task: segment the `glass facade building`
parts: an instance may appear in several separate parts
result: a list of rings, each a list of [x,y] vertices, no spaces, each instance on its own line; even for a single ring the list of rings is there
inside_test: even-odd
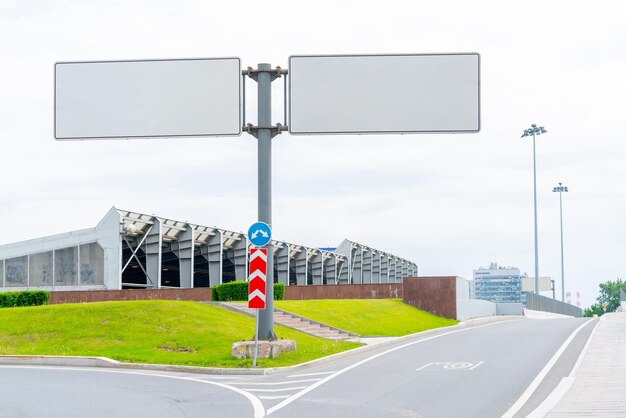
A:
[[[89,285],[104,285],[104,251],[98,242],[74,246],[0,260],[0,288],[30,288]]]
[[[526,273],[522,274],[518,268],[512,267],[500,267],[495,263],[491,263],[489,267],[481,267],[477,270],[472,271],[474,280],[473,287],[474,298],[495,302],[525,302],[522,290],[522,277],[526,277]]]

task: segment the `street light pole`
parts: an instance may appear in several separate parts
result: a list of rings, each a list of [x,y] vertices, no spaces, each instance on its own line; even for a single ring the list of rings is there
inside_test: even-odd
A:
[[[539,280],[538,257],[538,238],[537,215],[537,197],[536,174],[536,163],[535,140],[536,135],[547,133],[543,126],[538,128],[536,124],[532,124],[530,128],[524,130],[522,137],[532,136],[533,140],[533,174],[534,196],[534,226],[535,248],[535,293],[539,295]]]
[[[562,183],[559,182],[559,186],[553,188],[553,192],[559,192],[560,210],[560,228],[561,250],[561,274],[562,296],[562,302],[564,302],[565,289],[564,288],[564,262],[563,239],[563,227],[562,204],[562,192],[568,192],[567,186],[562,186]]]

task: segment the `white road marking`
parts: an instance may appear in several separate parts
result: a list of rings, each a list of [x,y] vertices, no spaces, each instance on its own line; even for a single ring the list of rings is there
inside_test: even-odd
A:
[[[575,380],[575,377],[566,377],[561,380],[557,386],[550,394],[534,411],[529,414],[526,418],[541,418],[545,417],[550,410],[552,410],[572,386]]]
[[[266,415],[269,415],[276,411],[281,409],[301,397],[327,382],[345,373],[350,370],[377,358],[404,348],[449,335],[470,330],[501,324],[503,322],[497,322],[493,323],[452,331],[404,344],[369,357],[336,372],[309,386],[305,389],[293,395],[266,411]]]
[[[317,378],[315,379],[311,379],[293,380],[277,382],[271,382],[269,383],[261,382],[255,383],[257,382],[242,382],[242,384],[249,385],[281,385],[286,384],[299,383],[312,382],[321,380],[321,378]]]
[[[429,363],[415,370],[418,371],[422,370],[433,364],[433,362]]]
[[[269,400],[284,399],[289,397],[291,395],[281,395],[279,396],[259,396],[259,399]]]
[[[449,361],[445,362],[432,362],[425,365],[415,370],[417,371],[424,370],[430,366],[434,366],[430,369],[441,370],[473,370],[485,362],[483,361],[476,362],[460,361]]]
[[[596,331],[601,322],[605,317],[603,316],[594,327],[573,368],[569,375],[561,380],[557,386],[535,410],[529,414],[527,418],[544,418],[558,403],[565,395],[571,387],[575,381],[575,376],[586,353]]]
[[[257,388],[244,388],[243,390],[251,392],[283,392],[297,390],[304,389],[307,387],[305,386],[300,386],[296,387],[284,388],[277,389]]]
[[[578,370],[587,351],[593,337],[598,327],[601,323],[606,317],[602,316],[598,321],[591,333],[577,360],[577,361],[571,371],[569,376],[573,377],[574,376],[575,376]]]
[[[329,372],[323,372],[304,374],[300,374],[292,375],[288,376],[288,378],[299,377],[304,377],[321,375],[325,375],[335,373],[335,371],[331,371]]]
[[[235,392],[247,398],[252,405],[255,418],[261,418],[266,415],[264,407],[258,397],[241,389],[222,383],[214,382],[193,378],[150,373],[145,373],[129,371],[88,368],[73,368],[46,366],[30,366],[8,365],[2,365],[0,368],[13,368],[20,369],[27,368],[45,370],[68,371],[80,371],[104,373],[112,373],[158,377],[171,379],[191,381],[218,386]]]
[[[471,368],[468,370],[473,370],[479,366],[484,363],[484,361],[480,361]]]
[[[574,330],[572,333],[543,368],[516,402],[512,405],[510,409],[503,414],[501,418],[512,418],[523,406],[528,400],[558,360],[562,354],[580,330],[593,321],[587,321]]]

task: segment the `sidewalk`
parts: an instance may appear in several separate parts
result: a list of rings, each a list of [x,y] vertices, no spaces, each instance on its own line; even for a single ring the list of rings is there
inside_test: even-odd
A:
[[[579,368],[572,377],[573,383],[569,389],[557,404],[545,417],[549,418],[594,417],[613,418],[626,417],[626,312],[605,314],[592,337]]]

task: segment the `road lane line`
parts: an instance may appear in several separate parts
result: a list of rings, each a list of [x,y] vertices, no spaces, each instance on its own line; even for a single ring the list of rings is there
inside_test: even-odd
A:
[[[314,378],[316,379],[311,379],[293,380],[277,382],[272,382],[268,383],[262,382],[257,383],[253,382],[241,382],[242,384],[249,385],[282,385],[286,384],[299,383],[312,382],[321,380],[321,378]]]
[[[404,348],[442,337],[449,335],[485,327],[501,324],[504,322],[497,322],[468,328],[452,331],[404,344],[369,357],[336,372],[309,386],[305,389],[293,395],[266,411],[266,415],[269,415],[279,410],[318,387],[348,371],[377,358]]]
[[[561,380],[557,386],[548,396],[534,411],[529,414],[526,418],[541,418],[545,417],[550,410],[552,410],[572,386],[575,380],[575,377],[566,377]]]
[[[244,390],[226,384],[193,378],[184,377],[150,373],[145,373],[129,371],[86,368],[73,368],[46,366],[30,366],[8,365],[2,365],[0,368],[12,368],[21,369],[25,368],[45,370],[66,371],[78,371],[89,372],[125,374],[143,376],[151,376],[171,379],[192,381],[207,384],[214,385],[229,390],[233,391],[243,396],[251,402],[254,412],[254,418],[261,418],[266,415],[264,407],[259,398],[252,394]]]
[[[529,414],[527,418],[544,418],[558,403],[566,394],[573,384],[575,380],[575,376],[585,355],[598,327],[605,317],[603,316],[597,322],[579,356],[569,375],[561,380],[557,386],[536,409]]]
[[[291,395],[282,395],[278,396],[259,396],[259,399],[267,400],[271,400],[284,399],[289,397]]]
[[[433,362],[429,363],[415,370],[418,371],[419,371],[433,364]]]
[[[329,372],[320,372],[316,373],[300,374],[293,375],[287,376],[288,378],[299,377],[304,377],[321,375],[325,375],[335,373],[335,371],[331,371]]]
[[[297,390],[304,389],[308,386],[299,386],[297,387],[281,388],[277,389],[261,388],[244,388],[243,390],[251,392],[283,392]]]
[[[586,353],[594,335],[598,327],[601,323],[606,317],[602,316],[598,321],[591,333],[577,360],[577,361],[571,371],[569,376],[572,377],[576,374],[582,362],[583,358]]]
[[[529,399],[553,367],[574,338],[582,328],[593,322],[594,321],[586,321],[572,332],[566,340],[553,356],[539,373],[520,397],[500,418],[512,418],[524,405]]]

